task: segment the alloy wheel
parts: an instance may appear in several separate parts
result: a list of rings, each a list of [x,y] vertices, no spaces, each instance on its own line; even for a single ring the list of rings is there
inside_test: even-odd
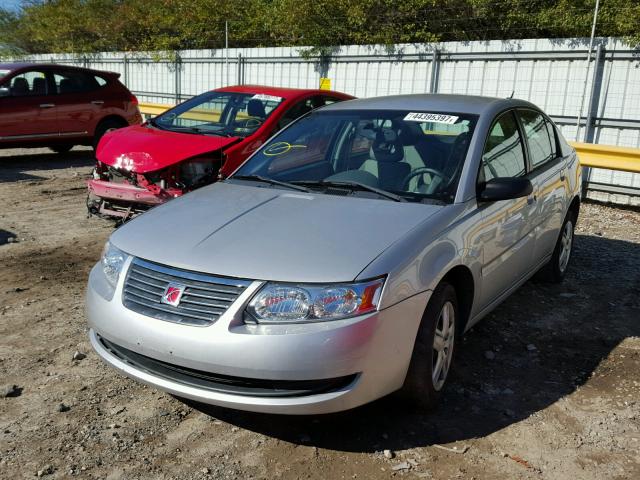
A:
[[[452,303],[448,301],[444,303],[437,321],[434,337],[433,347],[432,372],[432,380],[434,389],[437,391],[441,390],[446,380],[453,356],[453,350],[455,338],[455,310]]]
[[[564,273],[568,265],[571,254],[573,237],[573,224],[571,220],[568,220],[565,224],[562,234],[561,239],[561,249],[558,261],[558,267],[561,273]]]

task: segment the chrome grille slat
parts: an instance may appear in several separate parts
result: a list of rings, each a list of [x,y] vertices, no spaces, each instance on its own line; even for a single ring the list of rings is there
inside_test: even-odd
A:
[[[130,276],[130,278],[136,281],[136,282],[143,283],[147,285],[154,286],[158,288],[163,288],[163,282],[156,283],[151,281],[150,282],[150,277],[143,277],[142,275],[138,275],[136,272],[132,272]]]
[[[244,290],[252,283],[248,280],[232,279],[172,268],[152,263],[138,258],[134,258],[125,279],[123,291],[123,303],[126,308],[156,319],[192,325],[203,326],[209,325],[217,320],[233,303]],[[179,305],[175,307],[170,305],[161,303],[161,299],[169,283],[175,283],[185,286]]]
[[[144,302],[139,300],[133,299],[129,300],[141,306],[149,307],[151,309],[167,313],[173,314],[175,313],[168,308],[164,308],[159,305],[161,304],[156,304],[149,302]],[[211,317],[181,312],[180,317],[188,317],[208,321],[212,319]]]
[[[190,296],[184,295],[181,300],[181,303],[186,303],[192,305],[204,306],[209,307],[217,308],[225,310],[229,307],[231,303],[224,304],[216,303],[208,303],[200,301],[192,300]]]
[[[235,296],[235,294],[224,292],[217,292],[213,290],[208,290],[209,294],[205,293],[197,293],[204,290],[197,288],[192,288],[189,293],[191,296],[205,298],[215,298],[221,300],[232,300]],[[210,294],[217,294],[215,297]],[[228,295],[225,297],[219,295],[221,295]]]
[[[159,288],[160,291],[151,290],[151,289],[140,286],[136,283],[133,282],[136,280],[130,279],[128,286],[147,293],[154,295],[162,295],[162,294],[164,290],[163,288]]]

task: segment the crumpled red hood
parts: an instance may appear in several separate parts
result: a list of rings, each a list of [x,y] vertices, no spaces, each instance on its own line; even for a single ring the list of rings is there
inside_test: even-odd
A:
[[[96,154],[97,159],[103,163],[117,168],[121,168],[138,173],[145,173],[161,169],[191,157],[210,152],[223,149],[239,140],[238,137],[223,137],[173,132],[152,128],[142,125],[137,125],[116,130],[105,135],[100,142]]]

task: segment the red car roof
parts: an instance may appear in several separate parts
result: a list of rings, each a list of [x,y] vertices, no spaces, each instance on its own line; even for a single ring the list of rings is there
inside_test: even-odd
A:
[[[231,86],[219,88],[214,90],[215,91],[260,94],[272,95],[290,99],[309,94],[330,94],[342,99],[351,99],[356,97],[339,92],[330,90],[310,89],[286,88],[254,85],[238,85],[234,86]]]

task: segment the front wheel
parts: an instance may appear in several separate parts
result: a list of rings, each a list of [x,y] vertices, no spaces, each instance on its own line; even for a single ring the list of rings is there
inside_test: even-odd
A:
[[[414,405],[422,409],[429,410],[435,407],[440,397],[450,371],[454,356],[458,314],[458,308],[456,292],[452,285],[442,282],[434,291],[423,316],[416,339],[410,365],[401,394]]]
[[[551,259],[545,269],[544,274],[545,279],[553,283],[558,283],[562,282],[566,274],[571,259],[574,240],[575,218],[574,212],[570,210],[561,228],[559,237],[552,255]]]

